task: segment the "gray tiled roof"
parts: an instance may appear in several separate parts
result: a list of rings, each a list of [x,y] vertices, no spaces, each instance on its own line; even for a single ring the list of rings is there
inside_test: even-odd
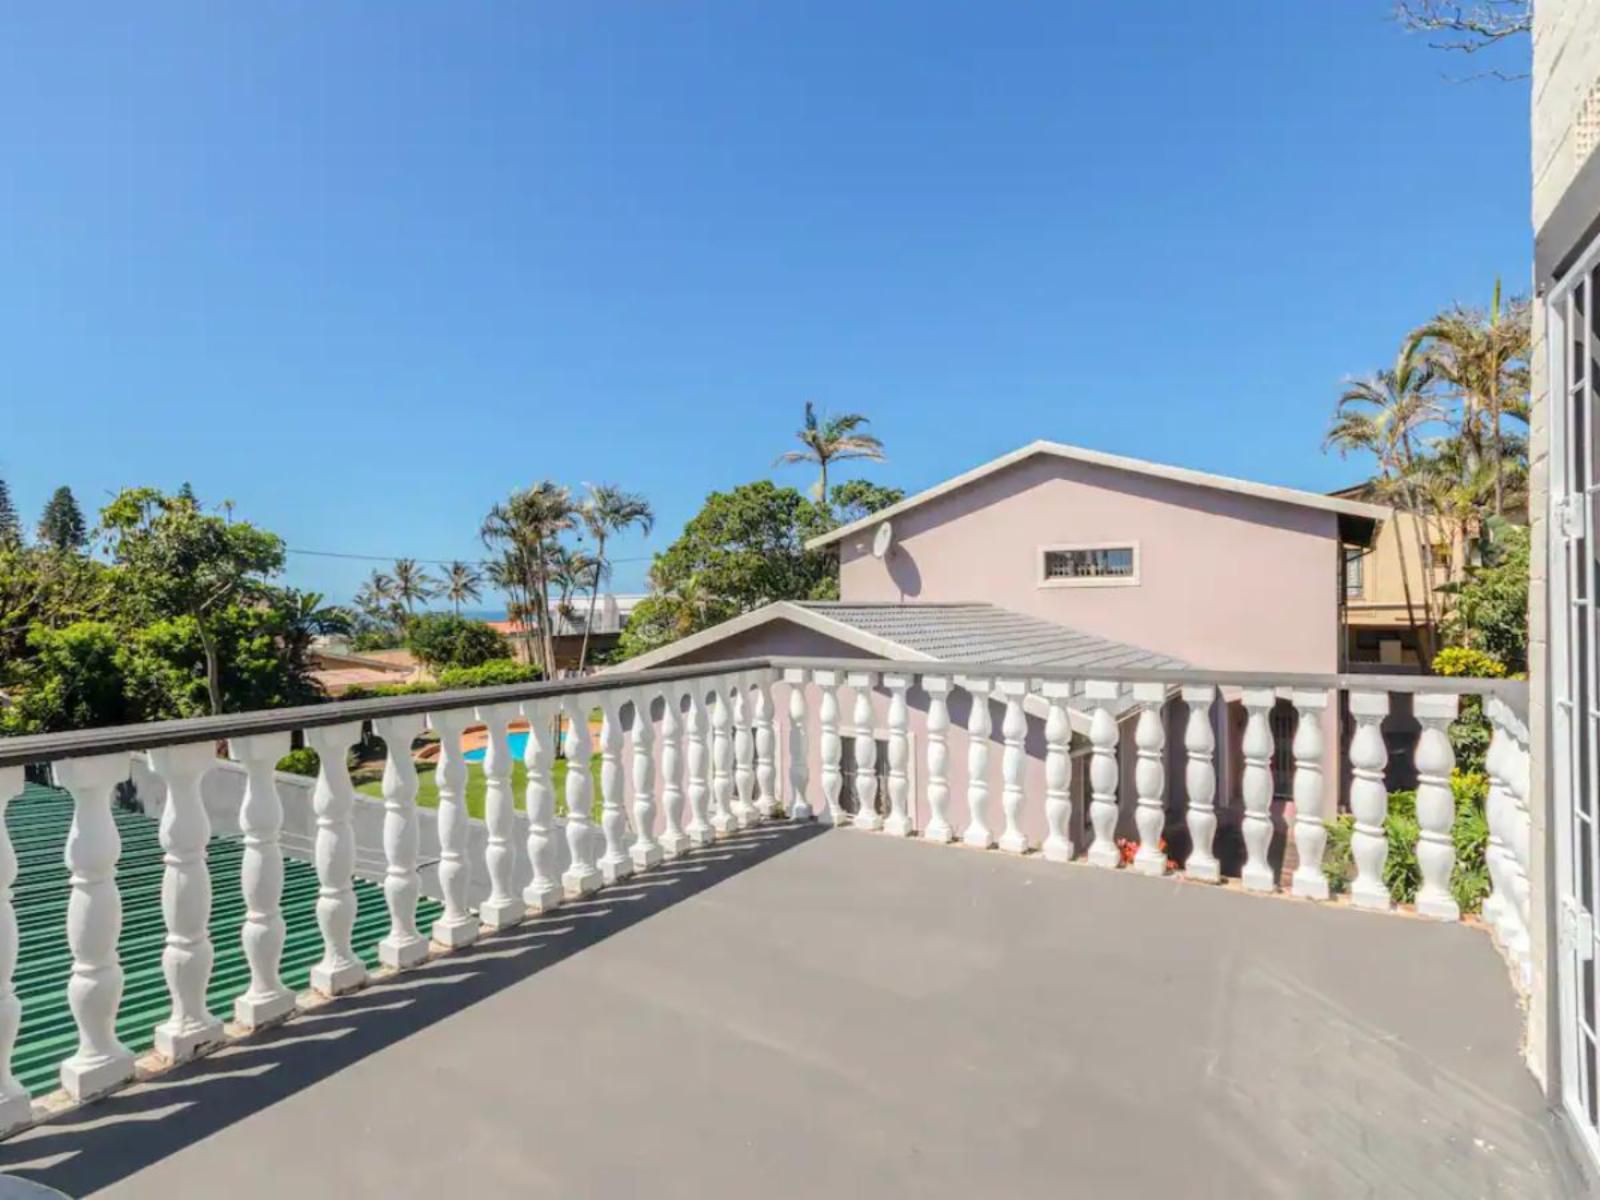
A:
[[[803,602],[801,607],[943,662],[1066,668],[1182,668],[1189,664],[1143,648],[1111,640],[989,604]]]

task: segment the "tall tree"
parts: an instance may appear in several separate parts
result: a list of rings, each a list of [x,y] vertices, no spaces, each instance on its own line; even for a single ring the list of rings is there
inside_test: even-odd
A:
[[[1533,0],[1395,0],[1394,16],[1407,31],[1427,34],[1431,48],[1473,57],[1531,34],[1533,26]],[[1506,72],[1498,67],[1480,71],[1478,75],[1509,81],[1527,78],[1527,71]]]
[[[14,549],[22,546],[22,529],[19,517],[10,495],[9,488],[4,480],[0,478],[0,549]]]
[[[512,568],[519,578],[541,636],[542,662],[547,678],[555,677],[554,645],[550,619],[549,550],[574,524],[577,512],[569,489],[553,481],[546,480],[513,492],[507,500],[493,506],[481,525],[480,536],[486,545],[508,551],[512,557]]]
[[[480,600],[483,577],[477,569],[465,562],[453,561],[447,566],[443,581],[443,593],[451,603],[456,614],[459,615],[464,602]]]
[[[80,551],[88,544],[88,531],[86,521],[70,488],[64,485],[55,490],[43,511],[37,532],[39,542],[48,548],[59,552]]]
[[[819,468],[819,479],[812,491],[813,498],[826,507],[829,502],[828,473],[830,463],[849,460],[885,461],[882,442],[875,436],[862,432],[870,420],[861,414],[850,413],[818,419],[813,403],[806,402],[803,428],[795,435],[804,448],[786,452],[778,457],[774,465],[798,463],[815,463]]]
[[[405,609],[408,617],[412,615],[418,602],[424,602],[437,594],[437,583],[414,559],[404,558],[396,560],[392,575],[395,597]]]
[[[601,581],[611,568],[606,556],[606,545],[609,538],[636,526],[647,536],[653,530],[654,514],[649,502],[641,495],[627,492],[612,484],[590,485],[590,493],[582,505],[581,514],[584,525],[595,541],[593,575],[578,668],[580,672],[584,669]]]

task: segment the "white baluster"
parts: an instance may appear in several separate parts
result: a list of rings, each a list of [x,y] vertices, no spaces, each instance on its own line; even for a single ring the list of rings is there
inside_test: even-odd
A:
[[[659,839],[664,855],[668,858],[678,857],[689,848],[690,840],[681,823],[683,807],[682,693],[676,685],[667,685],[663,691],[663,709],[661,729],[661,758],[663,831]]]
[[[514,799],[511,777],[513,759],[509,747],[507,725],[518,712],[515,703],[485,706],[477,709],[477,718],[486,726],[486,748],[482,766],[485,777],[484,823],[487,830],[485,865],[491,891],[479,908],[479,921],[492,930],[503,930],[517,925],[526,915],[524,903],[515,888],[516,854]]]
[[[1490,927],[1496,942],[1503,948],[1507,946],[1512,906],[1508,901],[1510,886],[1507,865],[1506,831],[1508,810],[1513,806],[1506,777],[1506,752],[1509,746],[1509,737],[1495,706],[1500,702],[1495,696],[1486,696],[1483,702],[1485,714],[1491,722],[1492,732],[1484,763],[1488,784],[1485,805],[1485,816],[1489,834],[1485,854],[1485,863],[1493,888],[1482,904],[1481,917]]]
[[[660,864],[663,858],[663,851],[656,838],[654,732],[654,722],[651,712],[652,692],[642,690],[632,694],[632,724],[634,820],[636,836],[628,852],[635,868],[645,870]]]
[[[988,783],[992,721],[988,698],[992,685],[990,679],[956,676],[956,683],[969,693],[970,705],[967,727],[968,741],[968,822],[961,839],[969,847],[985,849],[994,846],[994,836],[987,823]]]
[[[883,831],[893,836],[909,836],[913,825],[908,809],[910,792],[908,766],[910,754],[909,735],[909,715],[906,694],[911,682],[911,676],[902,674],[886,674],[881,678],[891,694],[887,717],[888,738],[887,747],[888,771],[887,786],[889,814],[883,823]]]
[[[437,827],[440,850],[438,873],[444,911],[430,929],[431,941],[447,948],[460,948],[476,941],[479,931],[479,920],[469,910],[472,865],[469,853],[469,818],[465,801],[466,765],[461,746],[461,738],[471,715],[465,710],[449,710],[429,714],[430,727],[438,734],[440,750],[435,776],[438,794]]]
[[[731,833],[739,826],[733,804],[734,789],[733,766],[732,712],[728,696],[728,680],[717,680],[711,708],[712,748],[712,805],[711,826],[717,834],[726,835]]]
[[[355,955],[351,940],[358,906],[352,881],[356,852],[353,824],[354,794],[347,766],[348,750],[361,736],[360,721],[313,728],[306,733],[307,743],[318,752],[320,764],[313,797],[317,828],[315,853],[319,885],[316,913],[324,949],[322,960],[310,969],[311,988],[331,997],[358,988],[367,981],[366,967]]]
[[[1420,879],[1415,905],[1418,914],[1436,920],[1459,921],[1460,909],[1449,888],[1455,860],[1453,829],[1455,814],[1451,778],[1455,760],[1447,729],[1457,715],[1459,698],[1456,694],[1421,693],[1414,696],[1413,712],[1421,727],[1414,760],[1418,776],[1415,803],[1420,835],[1416,850]]]
[[[1246,891],[1273,892],[1276,882],[1268,857],[1273,831],[1271,808],[1273,796],[1272,760],[1274,745],[1269,716],[1276,699],[1275,691],[1267,688],[1246,688],[1242,696],[1247,718],[1242,745],[1244,766],[1241,786],[1244,810],[1241,830],[1247,857],[1241,873],[1241,881]]]
[[[1114,681],[1090,680],[1085,683],[1085,698],[1094,704],[1088,736],[1092,747],[1089,772],[1091,798],[1089,811],[1093,837],[1086,857],[1092,865],[1113,869],[1120,867],[1121,855],[1115,839],[1119,813],[1118,792],[1120,772],[1118,758],[1119,726],[1111,705],[1121,698],[1122,686]]]
[[[566,897],[577,898],[599,889],[604,877],[595,862],[592,815],[593,787],[591,776],[592,741],[589,728],[589,709],[592,702],[589,697],[569,695],[562,700],[567,726],[564,750],[567,762],[565,796],[567,809],[566,834],[571,862],[561,878]]]
[[[1214,853],[1214,837],[1218,824],[1214,805],[1217,786],[1215,759],[1215,738],[1210,717],[1217,690],[1213,685],[1188,685],[1181,689],[1188,711],[1185,733],[1186,765],[1187,819],[1191,848],[1184,865],[1185,876],[1198,881],[1217,882],[1221,879],[1220,864]]]
[[[775,746],[775,715],[770,680],[764,674],[755,685],[754,731],[756,764],[756,791],[755,816],[758,821],[773,817],[779,812],[776,785]]]
[[[847,825],[850,819],[839,804],[842,790],[842,742],[839,730],[839,708],[837,692],[839,677],[835,671],[815,671],[812,678],[820,691],[819,717],[820,735],[821,780],[824,803],[823,819],[834,827]]]
[[[1132,693],[1140,708],[1135,730],[1136,758],[1134,776],[1136,799],[1135,823],[1141,836],[1132,866],[1137,872],[1152,876],[1163,876],[1166,870],[1166,854],[1163,846],[1166,788],[1165,756],[1166,736],[1163,712],[1166,696],[1166,684],[1154,682],[1142,682],[1133,684]]]
[[[286,931],[281,905],[284,870],[280,838],[284,812],[276,784],[275,765],[291,749],[291,734],[284,732],[231,739],[230,755],[245,768],[247,780],[240,812],[240,826],[243,837],[241,883],[246,913],[240,941],[252,976],[247,991],[234,1001],[234,1020],[248,1030],[260,1029],[290,1016],[295,1008],[295,995],[281,981],[280,966]]]
[[[955,841],[956,834],[949,820],[948,747],[947,739],[950,722],[947,697],[952,683],[947,676],[923,675],[921,684],[929,699],[926,733],[927,798],[930,816],[921,836],[926,840],[941,843]]]
[[[1002,807],[1004,829],[999,839],[999,848],[1007,853],[1023,854],[1030,848],[1021,825],[1022,810],[1025,798],[1026,741],[1027,723],[1023,702],[1027,692],[1027,681],[1023,679],[1004,679],[999,681],[997,690],[1005,697],[1006,703],[1001,730],[1005,748],[1002,757]]]
[[[1045,772],[1045,811],[1047,834],[1042,847],[1043,856],[1051,862],[1068,862],[1074,858],[1075,849],[1072,836],[1071,757],[1072,726],[1067,702],[1071,694],[1071,683],[1046,681],[1042,689],[1049,706],[1044,732],[1046,745]]]
[[[1388,850],[1385,824],[1387,813],[1387,791],[1384,778],[1387,753],[1381,730],[1382,719],[1388,714],[1389,700],[1387,693],[1355,691],[1350,693],[1349,707],[1357,726],[1348,752],[1351,766],[1350,805],[1355,820],[1352,838],[1352,853],[1357,873],[1351,885],[1351,901],[1357,907],[1387,911],[1392,907],[1388,888],[1384,881],[1384,868]]]
[[[121,898],[114,875],[122,844],[111,811],[112,790],[129,776],[129,762],[125,753],[59,761],[54,768],[57,781],[73,795],[74,814],[65,852],[71,887],[67,911],[67,941],[74,961],[66,994],[80,1036],[76,1052],[60,1066],[61,1085],[74,1100],[83,1101],[103,1093],[134,1077],[134,1056],[116,1037],[115,1020],[124,984],[117,948],[122,922]]]
[[[420,888],[418,873],[419,833],[415,801],[418,789],[418,779],[411,748],[426,724],[421,714],[378,719],[373,722],[374,732],[384,741],[386,750],[382,787],[384,803],[383,841],[386,859],[384,893],[392,927],[377,947],[380,963],[398,971],[415,965],[427,958],[427,942],[418,931],[416,917]]]
[[[697,681],[690,690],[686,729],[688,783],[687,792],[691,819],[686,832],[689,843],[696,847],[710,846],[714,840],[714,831],[708,820],[709,801],[707,736],[709,727],[709,716],[705,699],[704,683]]]
[[[790,819],[796,821],[810,821],[814,815],[809,799],[809,744],[807,724],[806,674],[803,669],[785,668],[784,678],[788,686],[788,711],[789,715],[788,758],[789,793],[788,814]]]
[[[731,715],[733,734],[735,767],[734,774],[736,797],[733,808],[736,828],[748,828],[756,824],[757,816],[754,801],[755,790],[754,745],[750,699],[745,681],[740,679],[732,694]]]
[[[1518,967],[1518,973],[1524,992],[1531,988],[1533,980],[1531,929],[1531,838],[1532,834],[1530,801],[1531,783],[1531,757],[1527,741],[1527,732],[1519,722],[1509,756],[1511,763],[1508,773],[1514,805],[1510,823],[1511,890],[1516,912],[1516,921],[1509,949]]]
[[[1331,893],[1323,869],[1323,860],[1328,835],[1322,812],[1324,800],[1323,760],[1325,752],[1323,721],[1328,702],[1328,692],[1311,690],[1294,690],[1291,697],[1297,712],[1297,723],[1293,743],[1295,767],[1292,787],[1296,811],[1294,833],[1298,864],[1291,881],[1292,895],[1326,901]]]
[[[531,866],[532,878],[522,894],[526,910],[533,913],[549,912],[559,907],[564,897],[561,881],[555,817],[555,793],[552,780],[558,705],[530,701],[523,704],[522,711],[528,726],[528,739],[523,753],[526,771],[525,804],[528,826],[526,849]]]
[[[212,896],[207,857],[210,825],[201,791],[201,780],[217,761],[213,743],[158,748],[150,753],[151,766],[168,787],[159,823],[159,837],[164,853],[162,908],[166,931],[161,963],[172,1005],[168,1019],[156,1027],[153,1038],[157,1052],[175,1064],[189,1059],[223,1039],[222,1023],[209,1012],[205,996],[215,955],[208,930]]]
[[[601,823],[605,847],[599,863],[603,879],[608,886],[632,875],[633,863],[625,842],[626,822],[623,769],[621,762],[623,743],[620,709],[627,697],[620,692],[608,691],[600,695],[602,718],[600,739],[602,756],[601,775],[602,812]]]
[[[19,936],[12,891],[17,872],[17,860],[6,823],[6,809],[12,799],[21,793],[25,783],[23,767],[2,767],[0,771],[0,1134],[6,1133],[32,1121],[31,1097],[11,1070],[12,1056],[23,1009],[12,984],[18,955]]]
[[[877,793],[875,718],[872,693],[875,676],[869,673],[850,673],[847,680],[854,692],[854,704],[852,714],[854,759],[854,788],[858,808],[851,822],[854,828],[872,832],[882,829],[882,820],[876,809]]]

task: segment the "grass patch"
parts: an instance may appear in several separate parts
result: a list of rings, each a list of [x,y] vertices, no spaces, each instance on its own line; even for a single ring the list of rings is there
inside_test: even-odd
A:
[[[472,818],[483,819],[487,780],[481,762],[468,761],[465,789],[467,810]],[[416,802],[421,807],[438,808],[438,791],[434,764],[418,764],[419,787]],[[568,760],[561,758],[554,761],[551,773],[558,817],[566,814],[565,794]],[[513,762],[511,778],[515,809],[524,810],[527,772],[521,758]],[[591,760],[591,775],[593,782],[592,818],[598,822],[602,809],[600,783],[601,758],[596,754]],[[355,790],[369,797],[382,798],[381,779],[358,784]]]

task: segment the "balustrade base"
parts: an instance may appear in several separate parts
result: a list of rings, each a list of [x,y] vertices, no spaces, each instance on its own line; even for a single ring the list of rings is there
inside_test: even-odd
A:
[[[1241,873],[1241,883],[1244,891],[1259,893],[1270,893],[1276,889],[1276,877],[1270,868],[1246,864]]]
[[[1351,903],[1355,907],[1367,910],[1389,912],[1394,907],[1387,888],[1382,886],[1364,886],[1358,881],[1351,887]]]
[[[710,823],[715,835],[728,835],[740,829],[739,819],[731,813],[727,814],[719,814],[711,818]]]
[[[441,918],[435,922],[430,931],[431,941],[447,949],[459,949],[476,941],[479,934],[479,922],[469,915],[453,919]]]
[[[313,966],[310,972],[310,984],[313,990],[325,996],[336,996],[360,989],[367,981],[367,972],[364,964],[357,960],[330,967],[322,963]]]
[[[690,846],[694,848],[704,848],[714,845],[716,838],[716,832],[708,826],[706,829],[692,830],[686,835]]]
[[[679,833],[665,834],[660,835],[658,839],[663,855],[667,858],[675,858],[687,852],[691,845],[691,841],[688,834],[680,832]]]
[[[884,827],[881,817],[875,812],[869,811],[857,813],[852,820],[852,827],[868,832],[878,832]]]
[[[1119,849],[1114,845],[1093,844],[1087,852],[1087,861],[1093,866],[1112,869],[1118,868],[1121,864],[1121,855]]]
[[[1183,872],[1186,878],[1199,882],[1210,883],[1220,883],[1222,878],[1220,861],[1213,859],[1197,861],[1192,860],[1184,865]]]
[[[1018,855],[1026,854],[1030,848],[1025,836],[1019,833],[1014,835],[1010,834],[1002,835],[997,846],[1003,852]]]
[[[988,850],[995,846],[994,838],[991,832],[985,828],[978,827],[974,828],[969,827],[962,839],[963,844],[971,848]]]
[[[1166,862],[1165,855],[1159,851],[1148,851],[1140,849],[1136,854],[1132,869],[1141,874],[1152,877],[1163,877],[1166,873]]]
[[[931,824],[922,831],[921,836],[923,840],[938,844],[948,844],[956,840],[955,831],[947,824]]]
[[[236,998],[234,1004],[234,1022],[250,1033],[287,1019],[295,1011],[296,999],[294,993],[285,989],[276,993],[259,996],[244,995]]]
[[[33,1119],[33,1113],[31,1099],[26,1091],[0,1100],[0,1135],[5,1135],[31,1123]]]
[[[597,869],[591,868],[584,872],[570,871],[563,874],[562,883],[565,896],[570,899],[577,899],[599,890],[602,885],[602,875]]]
[[[541,886],[530,885],[523,891],[523,901],[527,912],[536,914],[548,912],[558,909],[564,900],[563,887],[553,883],[548,883]]]
[[[738,829],[743,830],[752,828],[760,823],[760,816],[752,809],[745,808],[735,814],[734,820]]]
[[[903,815],[892,814],[883,821],[882,832],[889,836],[898,837],[908,837],[913,832],[909,818]]]
[[[426,959],[428,951],[427,942],[419,936],[402,939],[387,937],[379,943],[378,952],[380,963],[385,966],[397,970],[402,970],[416,965]]]
[[[1292,878],[1291,889],[1292,895],[1302,898],[1323,901],[1330,899],[1331,891],[1326,877],[1319,872],[1313,874],[1297,870]]]
[[[74,1101],[82,1102],[101,1096],[133,1078],[135,1073],[135,1061],[131,1051],[83,1060],[75,1058],[63,1062],[60,1069],[60,1079],[62,1087]]]
[[[214,1018],[206,1022],[185,1023],[177,1027],[168,1022],[158,1026],[154,1031],[154,1047],[157,1053],[174,1065],[192,1059],[205,1049],[222,1042],[225,1036],[222,1023]]]
[[[615,859],[608,858],[602,859],[599,865],[602,879],[608,887],[632,876],[634,869],[634,865],[631,858],[623,857]]]
[[[813,810],[809,804],[803,801],[796,801],[790,807],[788,815],[790,820],[798,822],[808,822],[814,820],[815,815]]]
[[[1459,906],[1452,897],[1428,897],[1418,894],[1415,903],[1416,912],[1421,916],[1434,920],[1445,922],[1458,922],[1461,916]]]
[[[641,871],[650,869],[658,865],[663,861],[664,855],[660,846],[652,845],[650,846],[635,846],[630,848],[630,857],[635,869]]]
[[[1042,856],[1046,861],[1062,863],[1072,861],[1075,856],[1075,849],[1071,841],[1047,839],[1041,849]]]

